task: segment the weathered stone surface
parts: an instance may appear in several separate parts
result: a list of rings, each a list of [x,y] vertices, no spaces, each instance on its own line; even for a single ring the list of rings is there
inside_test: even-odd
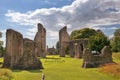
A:
[[[33,41],[28,39],[24,39],[23,41],[23,37],[22,34],[21,34],[18,32],[11,29],[8,29],[6,33],[6,52],[4,56],[4,62],[3,66],[4,68],[19,69],[42,69],[43,67],[42,68],[42,64],[35,56],[35,46]]]
[[[112,56],[112,52],[109,46],[105,46],[101,51],[101,56],[103,61],[101,62],[105,63],[109,63],[113,62]]]
[[[70,40],[70,38],[67,32],[67,27],[66,26],[62,28],[59,32],[59,53],[60,57],[65,57],[65,54],[68,48],[68,53],[69,53],[71,57],[82,58],[83,51],[84,47],[85,49],[88,43],[88,39],[84,39]]]
[[[106,46],[102,49],[101,54],[92,54],[90,50],[88,49],[84,49],[83,54],[83,63],[82,67],[85,68],[91,68],[100,67],[98,66],[103,65],[109,63],[114,63],[112,59],[112,52],[109,46]]]
[[[21,57],[18,63],[15,67],[15,68],[22,69],[43,69],[42,63],[36,58],[35,53],[35,46],[33,41],[29,39],[25,38],[23,44],[23,54],[22,59]]]
[[[83,55],[83,63],[82,67],[85,68],[89,68],[96,67],[94,63],[95,62],[92,62],[93,55],[92,55],[91,51],[87,48],[85,50],[84,48]]]
[[[75,58],[82,58],[82,53],[83,55],[82,50],[81,46],[76,43],[75,43],[74,47],[75,45]]]
[[[34,40],[35,42],[35,48],[36,46],[35,51],[36,56],[42,57],[45,58],[46,56],[46,30],[43,26],[42,24],[38,23],[37,27],[38,25],[38,32],[37,32]]]
[[[75,55],[75,50],[73,45],[75,44],[71,42],[69,42],[69,51],[70,57],[74,57]]]
[[[62,28],[59,32],[59,51],[60,57],[65,57],[65,48],[69,45],[67,43],[70,39],[70,38],[67,32],[67,27],[66,26]]]
[[[6,68],[13,68],[13,66],[17,64],[20,58],[22,57],[23,53],[23,38],[22,34],[21,34],[18,32],[11,29],[8,29],[6,33],[6,52],[4,56],[4,62],[3,67]]]

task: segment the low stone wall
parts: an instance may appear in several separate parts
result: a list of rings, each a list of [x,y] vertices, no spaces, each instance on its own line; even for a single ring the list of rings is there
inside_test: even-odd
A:
[[[105,46],[101,51],[101,54],[92,54],[92,52],[88,49],[84,49],[83,54],[83,63],[82,67],[85,68],[94,68],[104,64],[111,63],[113,63],[112,54],[112,52],[109,46]]]

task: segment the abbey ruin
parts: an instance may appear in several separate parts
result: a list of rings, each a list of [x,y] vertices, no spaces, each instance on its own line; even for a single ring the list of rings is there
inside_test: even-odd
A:
[[[105,46],[101,51],[101,54],[93,54],[90,50],[86,48],[85,50],[84,48],[83,55],[83,63],[82,67],[85,68],[92,68],[99,67],[101,65],[109,63],[114,63],[112,59],[112,51],[111,51],[109,46]]]
[[[34,40],[31,40],[27,38],[23,38],[23,35],[20,33],[12,29],[8,29],[6,33],[6,52],[4,56],[4,62],[3,66],[4,68],[19,69],[43,69],[43,67],[41,61],[36,58],[39,57],[46,58],[46,56],[47,54],[52,55],[56,55],[57,53],[55,48],[54,47],[50,48],[47,47],[47,50],[46,48],[46,30],[43,26],[43,25],[39,23],[37,24],[38,30],[38,31],[35,36]],[[97,55],[92,54],[92,52],[87,48],[88,40],[89,39],[81,39],[71,40],[69,34],[67,32],[67,26],[66,26],[61,29],[60,28],[59,35],[59,56],[64,58],[67,52],[70,56],[70,57],[74,57],[80,59],[78,58],[83,58],[83,63],[82,67],[84,68],[88,68],[97,67],[103,64],[108,63],[113,63],[112,57],[112,53],[109,46],[105,46],[101,51],[101,54]]]
[[[37,27],[38,25],[38,33],[37,31],[36,35],[34,39],[35,45],[35,52],[36,56],[45,58],[46,56],[46,30],[43,26],[42,24],[38,23]]]
[[[103,65],[109,63],[114,63],[112,59],[112,52],[109,46],[105,46],[101,51],[101,53],[96,55],[91,52],[93,51],[90,51],[87,47],[88,43],[88,39],[82,39],[74,40],[70,40],[70,38],[67,32],[67,27],[62,28],[59,32],[59,44],[60,48],[59,50],[59,54],[61,57],[65,57],[66,52],[66,48],[67,49],[70,56],[71,57],[79,58],[83,58],[83,63],[82,67],[85,68],[91,68],[100,67],[98,66]]]
[[[45,54],[46,50],[46,43],[45,38],[46,40],[46,35],[44,34],[46,34],[45,30],[41,24],[39,22],[38,25],[38,32],[36,38],[35,36],[35,41],[29,40],[31,39],[23,38],[22,34],[14,30],[10,29],[7,30],[6,35],[6,52],[4,56],[4,62],[3,66],[4,68],[19,69],[43,69],[43,67],[41,61],[37,59],[37,56],[42,55],[42,57],[45,57],[46,55],[45,56],[46,52]],[[39,48],[42,53],[34,54],[38,52],[38,51]],[[39,42],[42,41],[44,42]],[[38,49],[36,49],[37,47]],[[40,45],[37,45],[38,44]]]

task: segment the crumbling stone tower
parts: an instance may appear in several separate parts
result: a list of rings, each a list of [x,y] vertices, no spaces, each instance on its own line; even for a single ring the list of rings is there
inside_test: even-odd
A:
[[[39,23],[37,24],[38,28],[38,33],[37,31],[36,35],[34,39],[35,45],[35,52],[36,56],[42,57],[45,58],[46,56],[46,30],[43,26],[43,25]]]
[[[17,64],[19,59],[22,57],[23,53],[23,38],[22,34],[18,32],[11,29],[8,29],[6,35],[6,41],[7,39],[6,44],[6,52],[4,58],[4,62],[3,67],[7,68],[11,68]]]
[[[65,57],[65,49],[67,45],[67,43],[70,39],[70,38],[67,32],[67,26],[63,27],[59,32],[59,53],[60,57]]]
[[[29,39],[23,39],[23,38],[22,34],[14,30],[10,29],[8,29],[6,33],[6,52],[4,56],[4,61],[3,66],[4,68],[19,69],[43,69],[42,63],[37,58],[35,55],[35,46],[34,41],[33,41]]]

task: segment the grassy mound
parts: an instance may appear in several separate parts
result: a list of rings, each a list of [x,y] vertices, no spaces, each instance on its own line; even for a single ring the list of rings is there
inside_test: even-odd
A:
[[[0,69],[0,80],[12,80],[13,76],[12,72],[10,71],[12,70],[6,69]]]

